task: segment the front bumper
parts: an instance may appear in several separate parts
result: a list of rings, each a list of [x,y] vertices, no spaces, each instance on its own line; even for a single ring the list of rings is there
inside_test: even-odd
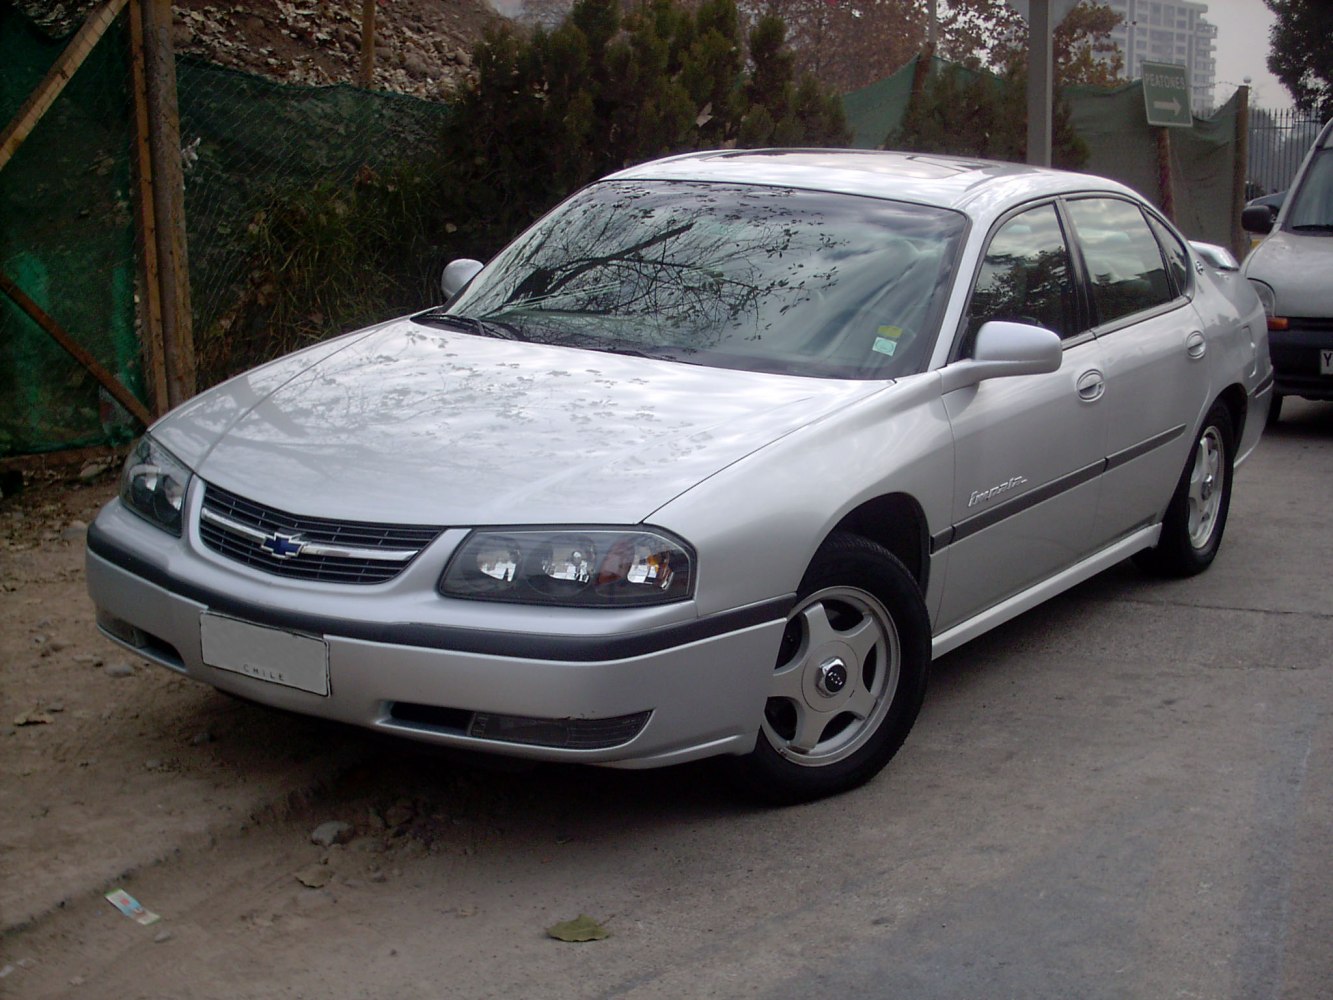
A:
[[[1333,319],[1313,319],[1289,318],[1290,327],[1286,330],[1270,330],[1268,336],[1270,353],[1276,381],[1276,390],[1279,394],[1324,400],[1333,399],[1333,375],[1321,373],[1321,353],[1333,350]]]
[[[235,565],[199,546],[197,535],[175,540],[112,501],[89,531],[86,579],[104,634],[147,659],[209,685],[267,705],[444,745],[527,758],[636,767],[658,766],[753,749],[791,597],[699,620],[690,607],[673,607],[665,624],[660,611],[574,611],[505,607],[441,598],[432,586],[455,541],[444,538],[395,583],[363,587],[294,582]],[[209,612],[321,640],[327,646],[327,696],[212,666],[204,660],[200,620]]]

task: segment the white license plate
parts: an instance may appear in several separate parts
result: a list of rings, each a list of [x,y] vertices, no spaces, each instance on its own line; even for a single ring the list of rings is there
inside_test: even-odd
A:
[[[1333,375],[1333,350],[1327,349],[1321,349],[1320,354],[1320,373],[1326,375]]]
[[[237,673],[256,679],[326,696],[330,692],[327,643],[320,639],[256,625],[212,613],[204,612],[200,621],[202,655],[205,663],[212,667]]]

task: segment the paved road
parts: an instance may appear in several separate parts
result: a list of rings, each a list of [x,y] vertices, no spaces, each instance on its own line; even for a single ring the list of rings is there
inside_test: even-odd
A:
[[[1286,418],[1239,474],[1224,550],[1204,577],[1156,583],[1123,565],[939,661],[925,711],[902,753],[870,787],[828,802],[774,812],[739,807],[704,767],[650,774],[550,769],[510,775],[471,771],[397,744],[366,742],[360,765],[307,811],[140,874],[133,890],[166,916],[172,939],[160,941],[90,897],[6,942],[10,958],[28,949],[49,974],[27,976],[32,995],[223,996],[695,997],[1128,998],[1316,998],[1333,996],[1333,587],[1329,489],[1333,482],[1333,409],[1289,400]],[[385,818],[392,800],[415,820],[398,839],[363,835],[330,856],[304,839],[317,819],[364,816],[368,802]],[[605,921],[615,936],[584,946],[553,942],[542,928],[583,911]],[[292,871],[325,860],[334,874],[320,890],[295,883]]]

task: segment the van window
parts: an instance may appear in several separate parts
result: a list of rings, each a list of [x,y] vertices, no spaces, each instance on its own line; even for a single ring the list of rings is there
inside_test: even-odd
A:
[[[1284,225],[1289,230],[1299,232],[1333,232],[1333,148],[1317,151],[1299,187],[1294,193]]]

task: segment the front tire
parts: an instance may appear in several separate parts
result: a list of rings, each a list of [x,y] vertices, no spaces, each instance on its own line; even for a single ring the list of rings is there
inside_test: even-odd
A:
[[[803,579],[782,640],[755,750],[733,764],[744,791],[773,804],[789,804],[817,799],[856,787],[876,775],[901,746],[918,714],[925,692],[931,653],[930,623],[916,580],[887,549],[858,536],[835,533],[821,549]]]
[[[1220,546],[1228,514],[1234,466],[1234,432],[1230,412],[1224,404],[1216,402],[1208,412],[1167,510],[1158,545],[1135,556],[1139,566],[1161,576],[1185,577],[1200,573],[1210,566]]]

